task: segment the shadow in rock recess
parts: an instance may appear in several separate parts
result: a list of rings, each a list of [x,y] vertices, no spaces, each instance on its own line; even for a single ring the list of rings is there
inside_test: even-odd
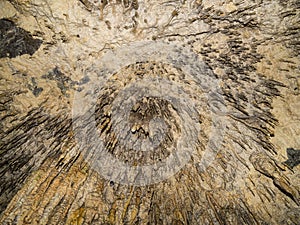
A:
[[[16,26],[15,23],[7,19],[0,19],[0,58],[6,58],[4,57],[14,58],[21,55],[28,54],[33,55],[39,48],[42,43],[42,40],[38,39],[34,39],[31,34],[27,31],[21,28]]]

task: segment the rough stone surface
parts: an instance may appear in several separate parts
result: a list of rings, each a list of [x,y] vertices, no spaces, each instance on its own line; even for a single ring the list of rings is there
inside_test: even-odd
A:
[[[62,1],[28,0],[0,0],[0,21],[9,27],[9,32],[1,24],[0,100],[0,224],[7,224],[299,224],[300,210],[300,172],[299,168],[300,130],[299,57],[300,49],[300,5],[298,0],[246,0],[214,0],[172,1],[106,0],[102,1],[76,0]],[[113,172],[118,171],[117,164],[108,164],[113,179],[107,179],[108,173],[102,173],[98,170],[107,165],[94,163],[105,154],[124,162],[132,168],[147,165],[162,165],[174,153],[186,148],[191,152],[186,163],[167,178],[159,182],[147,183],[124,182],[131,177],[119,179]],[[99,135],[96,141],[90,128],[91,121],[95,124]],[[93,108],[85,100],[90,96],[96,96]],[[93,143],[100,140],[102,144],[93,148]],[[11,31],[18,32],[10,38],[7,34]],[[86,132],[78,138],[81,128]],[[208,165],[203,164],[203,159],[207,159]],[[86,145],[79,145],[83,139]]]
[[[21,55],[25,54],[29,54],[32,55],[38,49],[41,44],[42,41],[37,39],[33,39],[31,35],[23,29],[15,26],[15,25],[12,21],[5,19],[1,19],[0,22],[0,58],[7,57],[12,58]]]

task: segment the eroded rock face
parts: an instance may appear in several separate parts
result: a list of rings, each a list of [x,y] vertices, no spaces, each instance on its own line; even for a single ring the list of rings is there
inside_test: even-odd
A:
[[[23,1],[0,1],[0,19],[18,31],[19,38],[0,40],[4,45],[0,52],[11,51],[11,46],[18,46],[18,54],[5,55],[0,61],[1,75],[0,111],[1,115],[0,170],[0,224],[297,224],[300,210],[299,154],[300,144],[298,137],[300,132],[299,119],[299,28],[298,24],[300,7],[297,1],[152,1],[41,1],[37,0]],[[19,45],[17,40],[24,40],[25,45]],[[37,41],[33,46],[26,40]]]
[[[25,54],[29,54],[32,55],[38,49],[42,42],[41,40],[32,38],[31,34],[23,29],[16,26],[12,21],[5,19],[1,19],[0,22],[0,40],[1,38],[0,47],[0,56],[1,58],[5,57],[9,57],[12,58],[21,55]]]

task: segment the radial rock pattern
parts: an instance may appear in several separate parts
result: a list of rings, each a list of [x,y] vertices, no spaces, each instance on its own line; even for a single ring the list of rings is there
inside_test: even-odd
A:
[[[73,116],[75,123],[76,136],[89,162],[108,179],[127,184],[144,185],[152,184],[168,178],[180,170],[190,160],[192,155],[202,160],[201,165],[205,168],[213,159],[218,149],[211,149],[219,146],[222,142],[226,111],[218,79],[208,67],[191,51],[168,44],[157,42],[143,42],[130,45],[104,55],[98,66],[89,68],[86,72],[90,80],[83,88],[83,91],[75,96],[73,111]],[[206,159],[202,156],[206,149],[209,155]],[[83,105],[87,110],[82,110]],[[115,165],[112,169],[111,165]]]

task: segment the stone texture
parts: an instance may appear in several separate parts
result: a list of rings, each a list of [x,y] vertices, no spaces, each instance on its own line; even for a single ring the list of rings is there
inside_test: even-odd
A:
[[[280,1],[239,0],[189,1],[85,1],[0,0],[0,19],[21,34],[26,47],[33,39],[39,44],[29,45],[35,51],[21,52],[0,59],[0,223],[5,224],[298,224],[300,202],[299,157],[300,142],[299,47],[299,20],[300,6],[298,0]],[[140,186],[127,184],[117,179],[108,179],[99,172],[92,162],[103,152],[134,166],[164,162],[170,154],[185,144],[194,150],[190,160],[172,176],[160,182]],[[87,146],[83,150],[79,144],[77,120],[88,128],[84,137],[90,138],[89,117],[74,117],[74,110],[90,111],[89,105],[84,101],[78,106],[77,96],[88,96],[94,93],[87,90],[96,83],[97,96],[94,114],[99,136],[106,148],[101,152]],[[18,46],[18,38],[13,38],[6,47],[1,47],[0,52],[12,51],[11,46]],[[201,164],[207,150],[214,153],[208,166]],[[145,151],[143,146],[155,148],[154,154]],[[199,66],[200,76],[192,67],[193,63]],[[134,51],[135,43],[147,43],[141,46]],[[165,48],[151,48],[151,42],[155,46],[165,46]],[[137,103],[130,107],[125,106],[130,101]],[[219,128],[224,128],[221,133],[213,133]],[[1,35],[0,43],[8,43]],[[135,61],[124,67],[123,62]],[[159,55],[168,50],[170,55]],[[221,135],[220,140],[211,134]],[[190,112],[185,117],[180,112]],[[116,71],[110,69],[122,67]]]
[[[12,21],[5,19],[1,19],[0,22],[0,40],[1,38],[0,47],[0,56],[1,58],[6,57],[12,58],[21,55],[25,54],[29,54],[32,55],[38,49],[41,44],[42,41],[38,39],[33,39],[31,35],[23,29],[15,26],[15,25]]]

